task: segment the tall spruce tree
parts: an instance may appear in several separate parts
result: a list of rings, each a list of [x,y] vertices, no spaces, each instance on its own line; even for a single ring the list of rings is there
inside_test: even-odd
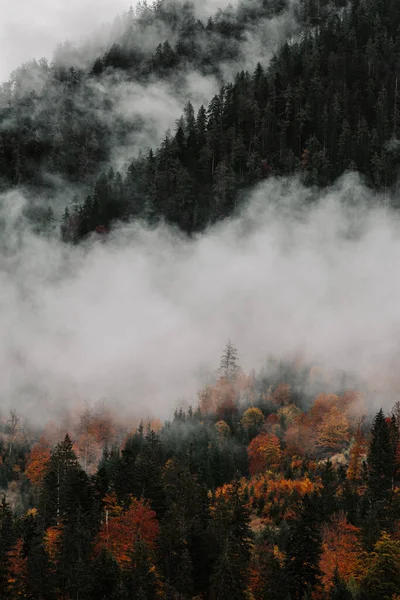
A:
[[[390,426],[385,417],[382,408],[376,415],[374,419],[371,431],[371,440],[369,448],[367,460],[368,466],[368,486],[372,501],[383,502],[387,502],[391,494],[393,484],[394,468],[394,450],[391,438]]]
[[[322,543],[320,529],[320,516],[318,513],[318,508],[319,500],[316,494],[303,496],[301,512],[298,517],[290,526],[287,544],[287,550],[285,562],[285,574],[289,590],[291,600],[301,600],[307,592],[311,590],[318,583],[321,573],[319,567],[319,561],[322,550]]]

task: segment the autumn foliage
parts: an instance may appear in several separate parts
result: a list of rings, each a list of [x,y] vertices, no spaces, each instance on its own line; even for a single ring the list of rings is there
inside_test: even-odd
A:
[[[271,470],[278,469],[281,461],[282,453],[278,436],[267,433],[259,433],[250,443],[247,450],[249,459],[249,470],[251,475],[259,474],[271,469]]]
[[[46,531],[44,537],[44,547],[49,558],[52,563],[56,564],[60,550],[62,538],[62,525],[49,527]]]
[[[27,562],[27,558],[24,554],[23,549],[23,541],[20,537],[13,548],[8,554],[8,588],[9,598],[13,600],[23,597],[26,591],[28,573]]]
[[[122,568],[127,568],[131,562],[134,552],[136,543],[140,540],[144,542],[150,550],[154,550],[159,528],[155,512],[151,510],[147,502],[131,497],[128,508],[124,509],[118,503],[115,494],[106,495],[104,502],[104,520],[99,532],[95,548],[95,552],[100,552],[102,548],[106,548],[111,554]]]
[[[33,446],[33,447],[29,454],[27,466],[25,470],[25,474],[33,485],[40,487],[46,472],[46,468],[49,462],[51,454],[49,445],[44,438],[41,438],[37,444]]]
[[[323,534],[322,553],[320,561],[320,568],[322,572],[322,583],[327,592],[332,588],[334,576],[336,570],[341,578],[347,583],[352,577],[356,580],[360,578],[363,561],[363,553],[360,540],[360,530],[347,522],[346,516],[343,512],[334,516],[329,524],[324,525],[323,530]]]

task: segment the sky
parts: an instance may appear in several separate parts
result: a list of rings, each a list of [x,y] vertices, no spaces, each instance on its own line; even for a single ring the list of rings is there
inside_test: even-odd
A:
[[[22,63],[34,58],[39,59],[44,56],[50,59],[53,51],[58,43],[68,40],[73,41],[79,41],[97,29],[104,23],[112,22],[115,17],[129,8],[129,0],[0,0],[1,17],[0,24],[0,81],[5,81],[13,70]]]

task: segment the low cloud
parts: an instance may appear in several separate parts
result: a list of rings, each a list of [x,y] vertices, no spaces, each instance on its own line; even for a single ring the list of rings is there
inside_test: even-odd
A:
[[[250,196],[243,214],[223,222],[191,241],[165,226],[150,230],[136,223],[115,229],[102,243],[96,238],[77,248],[64,245],[55,239],[36,236],[29,232],[20,216],[24,201],[15,191],[1,197],[4,234],[1,258],[0,364],[1,368],[0,395],[3,406],[15,406],[32,418],[48,417],[84,401],[93,402],[103,397],[126,413],[152,413],[158,416],[168,416],[180,397],[192,401],[205,376],[218,366],[220,352],[229,336],[236,342],[244,369],[261,367],[271,355],[289,359],[302,355],[303,359],[333,371],[346,371],[356,376],[369,387],[373,404],[390,406],[399,388],[397,363],[400,349],[400,285],[397,275],[400,253],[400,222],[398,216],[380,204],[353,174],[347,176],[317,197],[295,180],[269,180],[258,187]]]

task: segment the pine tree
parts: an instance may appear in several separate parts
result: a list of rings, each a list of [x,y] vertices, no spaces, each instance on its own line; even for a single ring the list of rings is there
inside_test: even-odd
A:
[[[250,563],[252,543],[252,536],[249,524],[249,512],[239,494],[239,481],[234,481],[229,487],[226,493],[222,493],[217,499],[213,512],[213,520],[210,533],[215,541],[210,593],[211,600],[221,600],[227,598],[234,600],[247,600],[250,581]]]
[[[110,555],[104,547],[100,554],[92,559],[90,566],[90,582],[88,587],[89,591],[89,597],[99,600],[109,600],[114,598],[117,588],[119,580],[119,570],[118,565],[111,555]]]
[[[7,598],[8,580],[8,570],[10,562],[10,552],[12,549],[15,542],[15,531],[11,508],[6,499],[4,495],[0,504],[0,598]]]
[[[51,543],[51,559],[56,566],[56,578],[57,584],[65,593],[82,594],[89,584],[88,562],[90,558],[91,546],[94,533],[94,517],[95,517],[93,492],[87,475],[80,466],[69,435],[66,433],[64,440],[55,447],[51,457],[42,492],[40,510],[42,525],[46,539],[56,541]]]
[[[353,600],[353,596],[347,587],[345,583],[341,578],[337,570],[336,570],[334,574],[333,581],[333,586],[330,592],[329,596],[329,600]]]
[[[287,551],[285,566],[285,577],[288,583],[291,600],[301,600],[308,590],[313,588],[320,578],[319,562],[322,548],[321,545],[321,536],[319,528],[319,516],[317,511],[318,501],[315,495],[314,496],[304,495],[302,502],[302,507],[300,515],[292,525],[289,531]]]
[[[229,381],[233,381],[236,377],[239,371],[237,349],[235,348],[230,340],[228,340],[223,353],[221,357],[220,364],[219,372],[222,377]]]
[[[368,466],[368,482],[369,492],[373,502],[385,503],[388,502],[392,490],[394,471],[394,452],[393,445],[391,441],[390,428],[381,409],[376,415],[374,419],[371,431],[371,440],[369,448],[367,460]]]

